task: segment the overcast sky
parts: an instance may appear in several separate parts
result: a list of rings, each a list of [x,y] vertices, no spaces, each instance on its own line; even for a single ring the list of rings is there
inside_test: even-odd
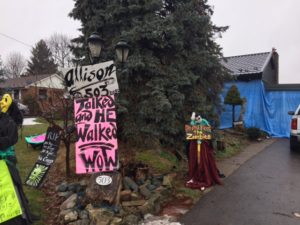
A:
[[[221,39],[216,40],[223,48],[224,56],[230,56],[266,52],[271,51],[272,47],[276,48],[279,55],[279,79],[280,83],[300,83],[300,77],[299,70],[297,66],[300,62],[300,0],[208,0],[209,4],[213,5],[215,12],[212,19],[215,24],[221,26],[229,26],[228,30]],[[0,53],[1,57],[4,62],[9,52],[21,52],[27,59],[31,54],[31,46],[34,46],[39,40],[48,38],[56,32],[68,35],[71,37],[75,37],[80,33],[76,30],[80,27],[80,23],[68,17],[69,12],[72,10],[74,4],[73,0],[4,0],[0,0]]]

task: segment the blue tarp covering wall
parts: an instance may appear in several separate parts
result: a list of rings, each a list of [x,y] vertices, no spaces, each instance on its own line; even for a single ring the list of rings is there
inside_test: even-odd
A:
[[[224,89],[222,97],[224,99],[230,87],[234,84],[238,87],[241,98],[245,97],[247,101],[246,106],[246,111],[244,115],[244,121],[245,127],[257,127],[266,132],[270,135],[276,137],[289,137],[291,116],[288,115],[288,111],[295,111],[300,103],[300,91],[265,91],[264,84],[261,80],[253,80],[255,81],[243,82],[234,82],[226,83]],[[225,110],[221,116],[221,122],[220,129],[232,127],[232,105],[225,105]],[[238,120],[241,107],[236,105],[235,120]]]

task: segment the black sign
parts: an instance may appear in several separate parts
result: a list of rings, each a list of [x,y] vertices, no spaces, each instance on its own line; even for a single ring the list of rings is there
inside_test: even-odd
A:
[[[29,186],[35,187],[39,187],[46,175],[50,167],[54,162],[56,158],[58,147],[59,149],[60,139],[59,131],[57,128],[49,127],[48,127],[45,140],[43,144],[41,152],[36,163],[26,179],[25,184]]]
[[[60,142],[60,138],[59,131],[57,128],[49,127],[47,131],[45,140],[43,144],[41,152],[38,158],[38,163],[50,166],[55,161]]]

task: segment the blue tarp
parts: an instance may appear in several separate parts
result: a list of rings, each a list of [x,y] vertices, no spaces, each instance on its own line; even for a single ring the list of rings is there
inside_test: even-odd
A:
[[[247,101],[246,106],[246,111],[244,117],[244,123],[245,127],[256,127],[266,132],[270,135],[276,137],[289,137],[291,116],[288,115],[288,111],[295,111],[300,103],[300,91],[265,91],[264,84],[261,80],[254,80],[256,81],[242,82],[230,82],[225,84],[224,90],[222,95],[223,101],[230,87],[234,84],[238,87],[241,98],[245,97]],[[225,110],[221,116],[221,123],[220,128],[222,129],[232,127],[232,105],[224,105]],[[235,119],[237,120],[239,117],[241,107],[236,105]]]

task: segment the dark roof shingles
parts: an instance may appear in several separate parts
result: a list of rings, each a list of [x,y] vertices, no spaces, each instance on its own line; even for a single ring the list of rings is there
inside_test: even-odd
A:
[[[234,74],[232,75],[252,74],[259,73],[263,72],[263,68],[271,53],[269,52],[263,52],[265,53],[260,53],[244,55],[229,57],[224,57],[221,61],[222,65],[228,69]]]
[[[28,76],[23,76],[18,78],[14,78],[5,80],[2,82],[0,82],[0,88],[22,88],[31,84],[37,81],[39,81],[47,77],[52,76],[49,74],[44,74],[46,75]]]

